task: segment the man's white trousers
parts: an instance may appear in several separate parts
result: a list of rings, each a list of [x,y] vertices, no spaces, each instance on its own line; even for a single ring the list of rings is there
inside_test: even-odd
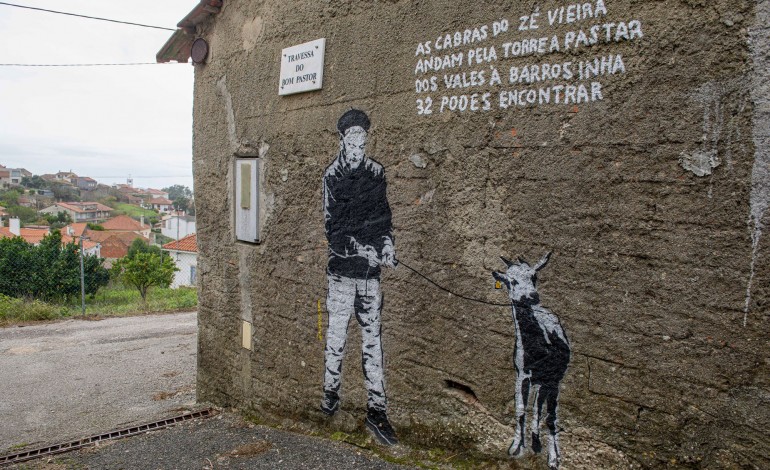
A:
[[[326,304],[329,316],[325,353],[324,391],[339,393],[341,382],[342,363],[345,349],[348,328],[351,317],[354,313],[361,328],[362,340],[362,364],[368,396],[368,408],[385,411],[387,404],[383,367],[383,355],[381,339],[381,321],[382,299],[379,279],[355,279],[328,273],[328,291]]]

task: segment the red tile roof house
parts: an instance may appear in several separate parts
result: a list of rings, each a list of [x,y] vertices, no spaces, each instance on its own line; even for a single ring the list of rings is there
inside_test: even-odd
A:
[[[68,212],[74,222],[96,222],[105,220],[109,218],[113,209],[100,203],[90,202],[59,202],[39,212],[46,214],[56,214],[60,212]]]
[[[138,234],[146,238],[150,238],[151,227],[143,222],[143,216],[142,221],[138,221],[126,215],[121,215],[110,219],[100,225],[107,231],[114,232],[116,231],[121,232],[130,232]]]
[[[0,227],[0,238],[7,238],[20,237],[29,243],[36,245],[40,243],[45,236],[49,233],[49,229],[41,229],[19,228],[18,219],[9,219],[10,225],[9,227]]]
[[[105,266],[109,267],[112,261],[127,256],[129,248],[135,239],[140,238],[149,243],[149,238],[151,227],[122,214],[101,224],[105,231],[89,230],[86,223],[74,223],[62,228],[62,234],[76,237],[83,236],[92,241],[101,244],[101,256],[107,260]]]
[[[0,238],[6,238],[21,237],[27,242],[36,245],[40,244],[44,237],[50,233],[48,228],[20,228],[19,219],[11,219],[9,228],[0,226]],[[94,255],[98,257],[102,256],[100,251],[101,245],[96,242],[88,240],[83,240],[83,246],[84,254],[89,255]],[[77,237],[62,233],[62,244],[74,243],[79,245],[80,239]]]
[[[140,238],[149,243],[149,240],[137,233],[128,231],[100,231],[88,230],[86,236],[92,240],[101,244],[101,256],[109,262],[104,265],[109,266],[111,261],[127,256],[129,248],[135,239]]]
[[[63,235],[78,237],[83,237],[87,230],[87,223],[73,223],[62,228],[61,231]]]
[[[177,241],[170,242],[162,246],[163,250],[168,252],[174,261],[179,271],[175,272],[173,281],[170,287],[175,288],[182,286],[193,286],[197,285],[197,259],[198,255],[197,240],[196,234],[192,234]]]

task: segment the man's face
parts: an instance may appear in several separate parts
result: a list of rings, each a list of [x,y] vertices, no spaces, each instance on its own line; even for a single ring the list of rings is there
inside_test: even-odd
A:
[[[364,157],[367,137],[367,132],[362,128],[358,126],[355,126],[348,129],[343,136],[344,154],[344,160],[351,169],[357,169]]]

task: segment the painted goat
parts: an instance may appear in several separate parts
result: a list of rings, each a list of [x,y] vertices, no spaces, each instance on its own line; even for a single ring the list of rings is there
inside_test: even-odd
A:
[[[539,435],[539,424],[545,410],[545,420],[550,436],[548,443],[548,459],[549,469],[559,469],[560,457],[558,439],[557,416],[559,385],[567,370],[570,359],[570,346],[557,316],[540,305],[540,301],[536,286],[538,271],[546,265],[550,257],[550,251],[533,267],[520,258],[518,264],[501,257],[507,266],[505,273],[493,272],[494,278],[507,287],[512,306],[512,313],[516,336],[513,358],[516,374],[515,402],[516,406],[516,433],[508,450],[509,456],[521,456],[526,448],[526,409],[531,387],[535,393],[533,399],[532,450],[538,454],[542,447]]]

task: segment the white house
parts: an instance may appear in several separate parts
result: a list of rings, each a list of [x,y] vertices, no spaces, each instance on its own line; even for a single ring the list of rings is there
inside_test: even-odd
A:
[[[173,281],[171,285],[172,288],[177,288],[181,286],[193,286],[197,285],[197,260],[198,254],[196,233],[192,234],[179,240],[170,242],[162,246],[162,249],[170,255],[174,261],[179,271],[175,272]]]
[[[165,198],[153,198],[145,202],[144,206],[158,211],[162,213],[168,213],[172,211],[173,201]]]
[[[154,198],[161,198],[168,199],[169,197],[169,193],[165,191],[152,188],[146,188],[145,193],[150,195]]]
[[[161,227],[161,233],[165,236],[176,240],[184,238],[196,232],[196,220],[194,216],[168,215],[170,216],[164,216]]]
[[[102,204],[93,202],[59,202],[51,206],[38,212],[45,214],[57,214],[60,212],[67,212],[74,222],[96,222],[108,219],[113,209]]]

